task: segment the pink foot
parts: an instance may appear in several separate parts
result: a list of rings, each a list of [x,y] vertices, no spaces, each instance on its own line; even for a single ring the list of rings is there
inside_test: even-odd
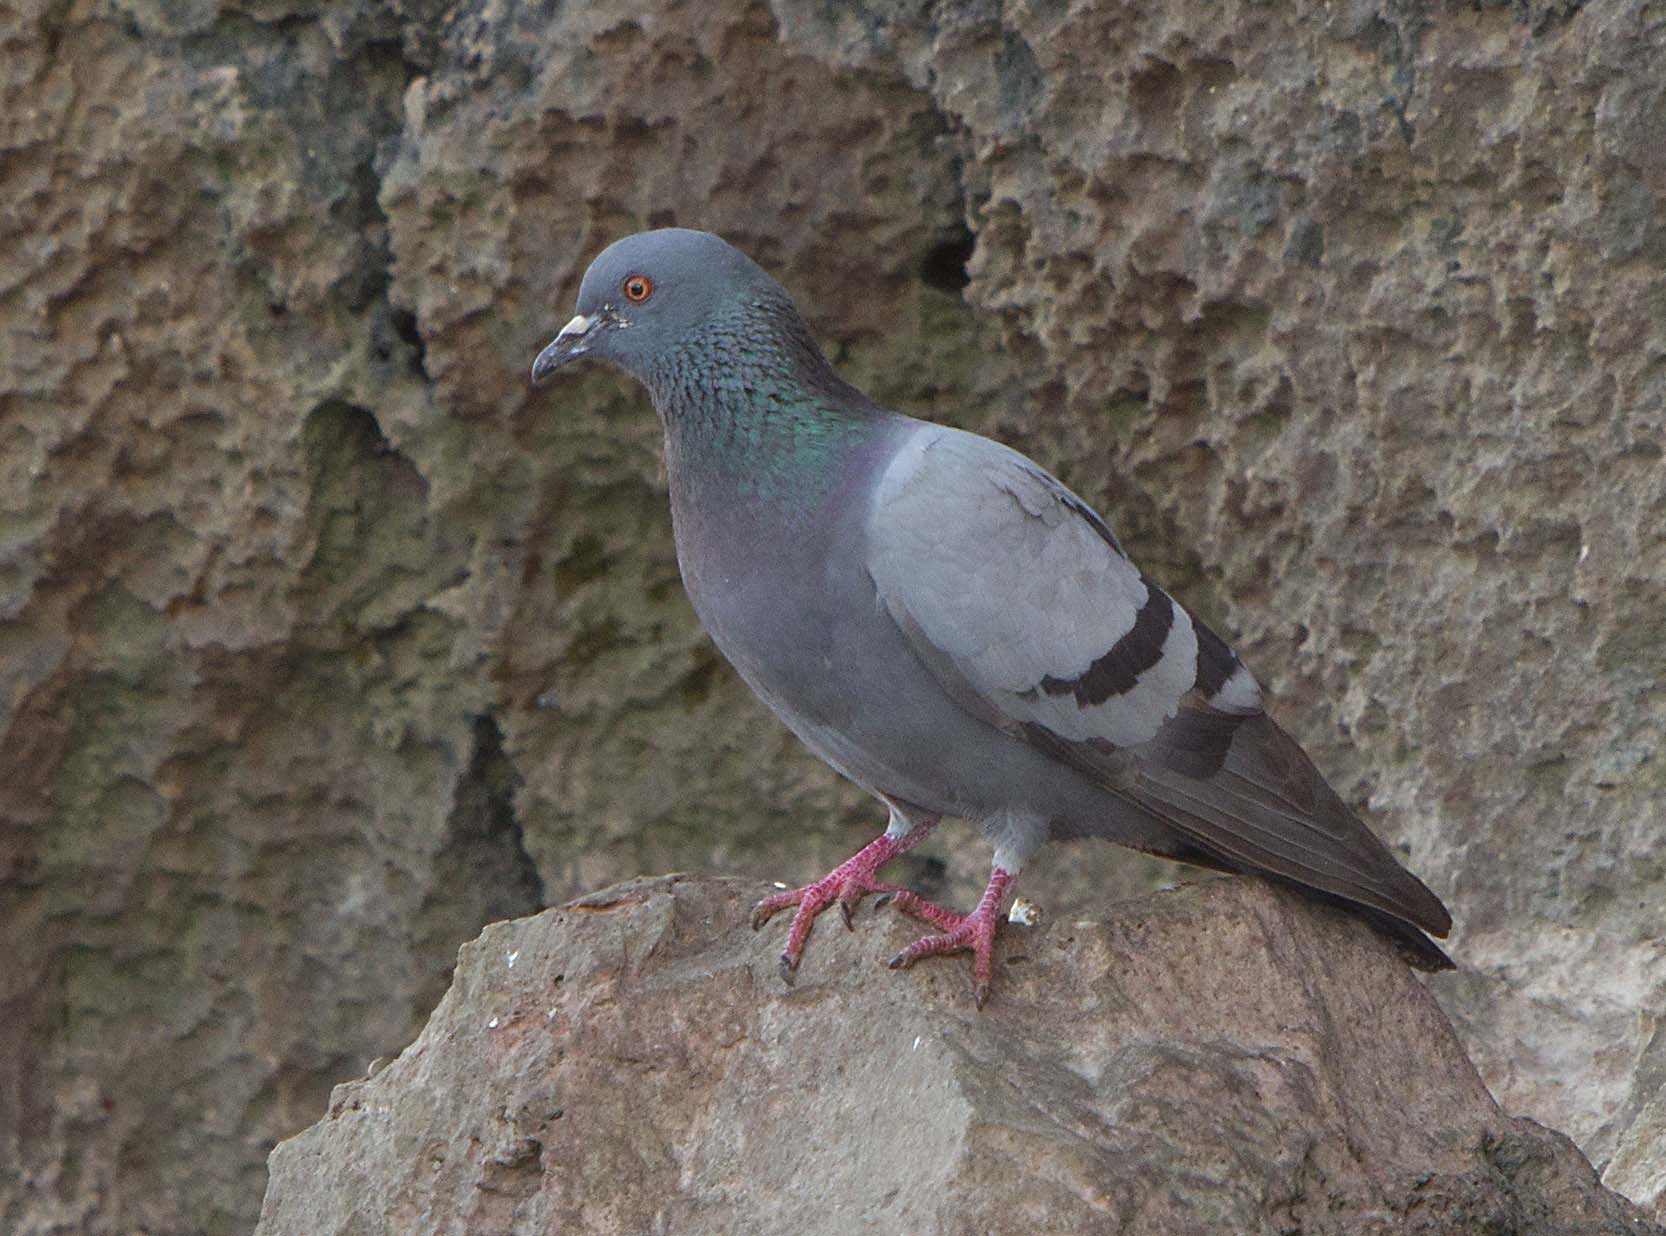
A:
[[[905,968],[920,958],[967,950],[974,952],[974,999],[979,1010],[986,1002],[993,971],[993,944],[1006,894],[1016,877],[998,867],[993,869],[991,878],[977,907],[971,914],[963,916],[943,909],[907,891],[895,893],[894,904],[897,909],[942,928],[945,934],[925,937],[912,943],[888,963],[891,968]]]
[[[932,831],[938,821],[932,820],[918,824],[904,836],[881,835],[854,856],[815,883],[768,897],[755,906],[750,920],[755,931],[782,909],[797,905],[780,962],[780,974],[784,981],[791,984],[815,918],[837,900],[846,929],[853,929],[853,913],[863,896],[871,892],[902,893],[901,887],[874,879],[878,869],[891,859],[912,848]]]

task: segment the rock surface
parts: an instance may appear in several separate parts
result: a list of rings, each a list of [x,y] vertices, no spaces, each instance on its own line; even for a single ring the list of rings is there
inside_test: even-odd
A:
[[[677,588],[653,420],[637,392],[602,374],[529,398],[526,365],[562,320],[591,255],[623,230],[672,221],[723,230],[791,285],[847,374],[893,404],[1003,436],[1104,506],[1141,562],[1241,647],[1332,778],[1453,907],[1463,973],[1432,986],[1504,1107],[1565,1129],[1634,1198],[1666,1207],[1666,953],[1659,945],[1666,888],[1666,460],[1666,9],[1622,0],[1008,3],[415,0],[17,0],[0,11],[0,921],[0,1230],[19,1233],[246,1232],[274,1142],[317,1117],[331,1085],[408,1042],[444,987],[455,948],[486,923],[639,871],[691,867],[802,881],[849,854],[879,826],[870,806],[801,752],[714,657]],[[1067,918],[1174,873],[1103,847],[1056,848],[1025,872],[1024,891]],[[986,874],[977,846],[927,852],[904,874],[964,901]]]
[[[1434,1000],[1374,936],[1350,921],[1249,881],[1215,881],[1127,906],[1115,921],[1010,929],[991,1006],[974,1011],[964,957],[888,973],[881,964],[914,930],[891,912],[864,911],[852,936],[825,921],[794,989],[775,977],[776,940],[745,929],[746,911],[765,886],[673,876],[619,885],[535,917],[493,926],[462,951],[453,987],[416,1043],[372,1078],[336,1088],[327,1118],[277,1149],[258,1236],[369,1236],[428,1233],[920,1233],[1348,1233],[1659,1233],[1598,1180],[1566,1138],[1498,1111]]]

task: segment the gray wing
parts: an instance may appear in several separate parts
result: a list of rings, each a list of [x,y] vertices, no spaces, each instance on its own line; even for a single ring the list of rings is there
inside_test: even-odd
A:
[[[1406,871],[1331,789],[1298,745],[1264,713],[1259,685],[1226,644],[1138,571],[1091,508],[1030,460],[985,438],[923,423],[903,444],[877,485],[868,527],[868,568],[884,606],[947,693],[964,709],[1054,757],[1182,834],[1204,860],[1228,869],[1261,871],[1377,911],[1442,936],[1451,922],[1438,898]]]

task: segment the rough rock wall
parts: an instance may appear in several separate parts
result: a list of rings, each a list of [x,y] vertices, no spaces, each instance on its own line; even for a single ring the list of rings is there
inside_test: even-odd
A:
[[[596,248],[627,229],[675,221],[726,232],[792,286],[845,372],[889,401],[1005,437],[1103,504],[1139,559],[1239,643],[1326,769],[1454,908],[1464,973],[1435,986],[1505,1106],[1568,1129],[1619,1186],[1648,1201],[1666,1184],[1658,907],[1666,880],[1658,744],[1666,715],[1666,145],[1666,13],[1658,4],[1211,4],[525,4],[18,0],[0,20],[0,927],[0,1166],[0,1228],[22,1232],[245,1231],[259,1201],[265,1150],[320,1111],[328,1086],[409,1040],[479,924],[635,871],[693,867],[805,879],[878,824],[861,799],[797,751],[706,646],[676,585],[652,414],[624,382],[592,372],[532,398],[523,378]],[[1106,848],[1057,849],[1025,874],[1025,890],[1057,913],[1092,911],[1164,871]],[[964,898],[984,874],[981,847],[940,845],[909,873]]]
[[[887,973],[880,963],[920,930],[891,912],[863,913],[853,935],[826,924],[790,991],[776,981],[774,947],[745,928],[746,907],[768,888],[752,882],[668,877],[619,885],[536,917],[492,926],[462,952],[454,985],[417,1041],[382,1072],[336,1089],[327,1116],[277,1149],[257,1236],[482,1236],[794,1233],[904,1232],[914,1236],[1078,1236],[1133,1232],[1146,1236],[1479,1236],[1660,1236],[1665,1231],[1608,1191],[1565,1137],[1498,1111],[1432,996],[1367,929],[1252,881],[1216,881],[1126,905],[1116,922],[1012,930],[990,1008],[975,1010],[964,957]]]
[[[485,921],[542,904],[541,878],[517,842],[514,786],[485,676],[460,672],[478,635],[442,599],[468,575],[479,533],[444,512],[430,470],[386,437],[391,408],[457,436],[432,402],[409,317],[387,299],[387,224],[377,203],[376,155],[399,130],[407,65],[365,12],[350,21],[184,7],[25,4],[0,15],[0,246],[6,252],[0,406],[4,556],[0,571],[0,908],[7,956],[0,978],[0,1224],[8,1233],[247,1231],[273,1141],[315,1114],[332,1080],[406,1039],[441,993],[457,943]]]

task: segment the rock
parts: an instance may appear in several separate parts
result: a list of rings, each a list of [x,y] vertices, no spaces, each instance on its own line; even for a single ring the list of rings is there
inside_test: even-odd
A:
[[[748,882],[671,876],[627,882],[534,917],[492,926],[461,952],[453,986],[416,1042],[374,1077],[337,1087],[325,1119],[277,1148],[257,1236],[407,1233],[677,1232],[1142,1233],[1659,1233],[1626,1201],[1605,1191],[1567,1138],[1498,1111],[1436,1002],[1384,944],[1352,921],[1250,880],[1218,880],[1129,905],[1112,921],[1009,929],[990,1007],[973,1009],[964,958],[888,973],[882,964],[914,928],[889,911],[863,910],[852,935],[821,924],[793,989],[775,977],[777,941],[746,929],[747,907],[768,889]]]
[[[904,411],[953,410],[1047,463],[1110,515],[1137,558],[1261,668],[1287,726],[1455,911],[1460,974],[1431,986],[1503,1106],[1566,1130],[1614,1181],[1666,1215],[1661,1166],[1666,675],[1666,246],[1666,27],[1658,6],[1613,0],[1468,5],[1142,0],[1116,4],[610,0],[555,6],[430,0],[14,1],[0,17],[0,901],[0,1232],[246,1232],[274,1142],[317,1118],[332,1085],[411,1041],[480,926],[642,871],[687,868],[802,882],[854,851],[881,823],[761,710],[702,637],[677,585],[653,419],[637,393],[601,375],[533,400],[523,376],[595,251],[626,229],[676,221],[725,231],[788,281],[845,371]],[[1025,872],[1025,891],[1071,918],[1177,874],[1095,846],[1052,848]],[[930,850],[900,873],[964,905],[986,865]]]

